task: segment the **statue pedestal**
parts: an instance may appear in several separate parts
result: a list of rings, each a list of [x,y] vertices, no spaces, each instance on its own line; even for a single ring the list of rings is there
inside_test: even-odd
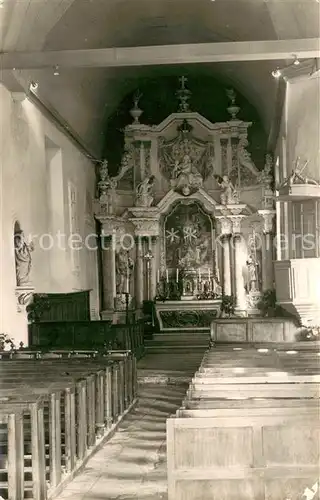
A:
[[[257,316],[261,316],[261,312],[258,308],[257,306],[260,300],[262,295],[260,291],[256,290],[255,292],[254,290],[249,292],[246,299],[247,305],[247,316],[252,317]]]
[[[24,285],[20,286],[17,286],[15,290],[15,294],[17,299],[17,311],[20,313],[26,312],[26,307],[31,303],[35,289],[32,285]]]

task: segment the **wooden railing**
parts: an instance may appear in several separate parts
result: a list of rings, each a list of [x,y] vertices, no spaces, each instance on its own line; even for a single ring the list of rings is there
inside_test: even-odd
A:
[[[0,497],[17,500],[31,497],[35,500],[44,500],[57,494],[99,444],[113,433],[119,422],[135,402],[137,393],[136,359],[131,353],[124,351],[117,351],[102,355],[95,351],[74,352],[70,351],[53,351],[44,353],[30,350],[13,354],[0,360],[0,450]]]
[[[115,349],[130,350],[135,354],[138,359],[144,354],[144,320],[138,320],[131,324],[125,325],[117,324],[111,325],[110,321],[67,321],[45,322],[36,322],[29,325],[29,346],[36,347],[51,349],[56,348],[81,349]]]

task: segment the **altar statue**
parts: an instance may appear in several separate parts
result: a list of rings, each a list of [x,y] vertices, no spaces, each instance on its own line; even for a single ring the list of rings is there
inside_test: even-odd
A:
[[[189,155],[185,154],[183,157],[182,161],[176,160],[172,173],[172,180],[175,188],[182,190],[183,194],[189,194],[191,189],[197,189],[202,186],[203,179],[196,167],[192,165],[192,161]]]
[[[253,255],[250,255],[247,260],[246,263],[248,271],[248,292],[253,292],[258,291],[258,264],[256,260]]]
[[[220,196],[220,200],[222,205],[237,204],[239,203],[239,196],[235,188],[227,175],[222,176],[214,175],[215,179],[216,179],[218,184],[222,191]]]
[[[153,189],[154,181],[155,177],[152,175],[148,177],[147,177],[137,186],[136,191],[136,205],[142,207],[150,207],[152,204],[154,198],[153,195]]]
[[[116,255],[116,276],[117,294],[129,293],[129,285],[134,265],[133,260],[129,257],[129,253],[122,248]]]
[[[17,286],[21,286],[30,284],[30,280],[29,277],[31,269],[32,261],[31,253],[34,249],[33,243],[28,244],[25,240],[23,231],[19,231],[14,234],[15,266],[16,264],[16,282]]]

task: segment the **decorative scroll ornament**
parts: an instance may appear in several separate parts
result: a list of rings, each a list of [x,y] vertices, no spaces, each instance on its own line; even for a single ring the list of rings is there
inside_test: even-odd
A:
[[[178,127],[178,136],[172,140],[166,141],[163,137],[159,141],[159,145],[160,167],[163,174],[171,183],[171,187],[179,191],[184,195],[188,195],[194,192],[202,186],[204,180],[212,173],[214,160],[213,161],[214,154],[213,145],[199,140],[191,136],[192,127],[185,119],[180,127]]]
[[[238,146],[238,159],[240,171],[240,175],[241,179],[246,178],[246,183],[242,182],[242,185],[252,185],[257,183],[257,177],[259,172],[254,163],[249,152],[247,150],[248,144],[247,135],[242,135],[244,136],[240,136]]]
[[[227,109],[227,110],[231,116],[231,120],[237,120],[237,114],[239,113],[240,109],[240,107],[235,104],[236,96],[236,94],[234,90],[232,89],[227,89],[226,92],[228,98],[230,99],[231,103]]]
[[[99,200],[102,211],[108,214],[108,215],[112,215],[115,203],[116,203],[116,196],[117,178],[109,176],[108,165],[108,161],[104,160],[101,164],[99,169],[100,179],[98,183],[99,195]]]
[[[179,101],[179,106],[178,111],[183,113],[188,112],[190,111],[189,102],[188,102],[192,94],[190,90],[185,87],[185,85],[188,80],[185,76],[183,76],[179,78],[179,79],[181,86],[181,88],[177,90],[176,95]]]
[[[271,186],[273,181],[273,160],[272,155],[268,154],[267,153],[265,160],[265,164],[264,169],[260,172],[258,174],[257,179],[257,183],[262,185],[266,188],[271,190]]]

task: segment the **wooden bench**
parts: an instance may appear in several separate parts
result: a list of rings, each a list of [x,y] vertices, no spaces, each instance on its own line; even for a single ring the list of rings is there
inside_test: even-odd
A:
[[[37,459],[35,454],[25,454],[23,471],[24,491],[32,490],[33,500],[41,500],[56,493],[58,488],[84,461],[98,443],[114,430],[116,425],[135,402],[136,394],[136,362],[131,353],[116,351],[100,357],[74,357],[64,356],[58,359],[49,359],[43,360],[32,355],[32,359],[0,361],[0,372],[1,422],[11,422],[22,414],[24,426],[19,431],[24,436],[24,451],[30,451],[37,435],[40,448],[37,453],[43,453],[45,466],[41,470],[41,480],[45,485],[45,497],[40,484],[41,495],[35,485]],[[10,478],[18,476],[11,465],[6,476],[4,459],[0,473],[2,478],[0,495],[7,497],[9,491],[15,488]],[[8,455],[8,468],[12,451],[4,440],[3,445]],[[31,417],[37,413],[40,421]],[[24,497],[15,496],[11,497],[18,500]],[[31,469],[25,466],[31,461]]]
[[[174,417],[167,420],[168,500],[211,500],[215,498],[227,500],[281,500],[302,498],[305,488],[314,484],[318,477],[320,425],[319,418],[319,358],[316,350],[305,349],[292,356],[285,351],[278,352],[266,346],[261,353],[252,348],[239,350],[228,347],[221,350],[214,348],[206,352],[200,367],[193,378],[182,405]]]
[[[274,405],[271,400],[267,408],[257,406],[204,410],[181,411],[181,417],[167,419],[168,500],[211,500],[215,498],[229,500],[280,500],[301,498],[306,487],[313,485],[319,474],[319,408],[307,405],[293,406],[288,402],[285,408]],[[193,416],[196,411],[198,416]]]

